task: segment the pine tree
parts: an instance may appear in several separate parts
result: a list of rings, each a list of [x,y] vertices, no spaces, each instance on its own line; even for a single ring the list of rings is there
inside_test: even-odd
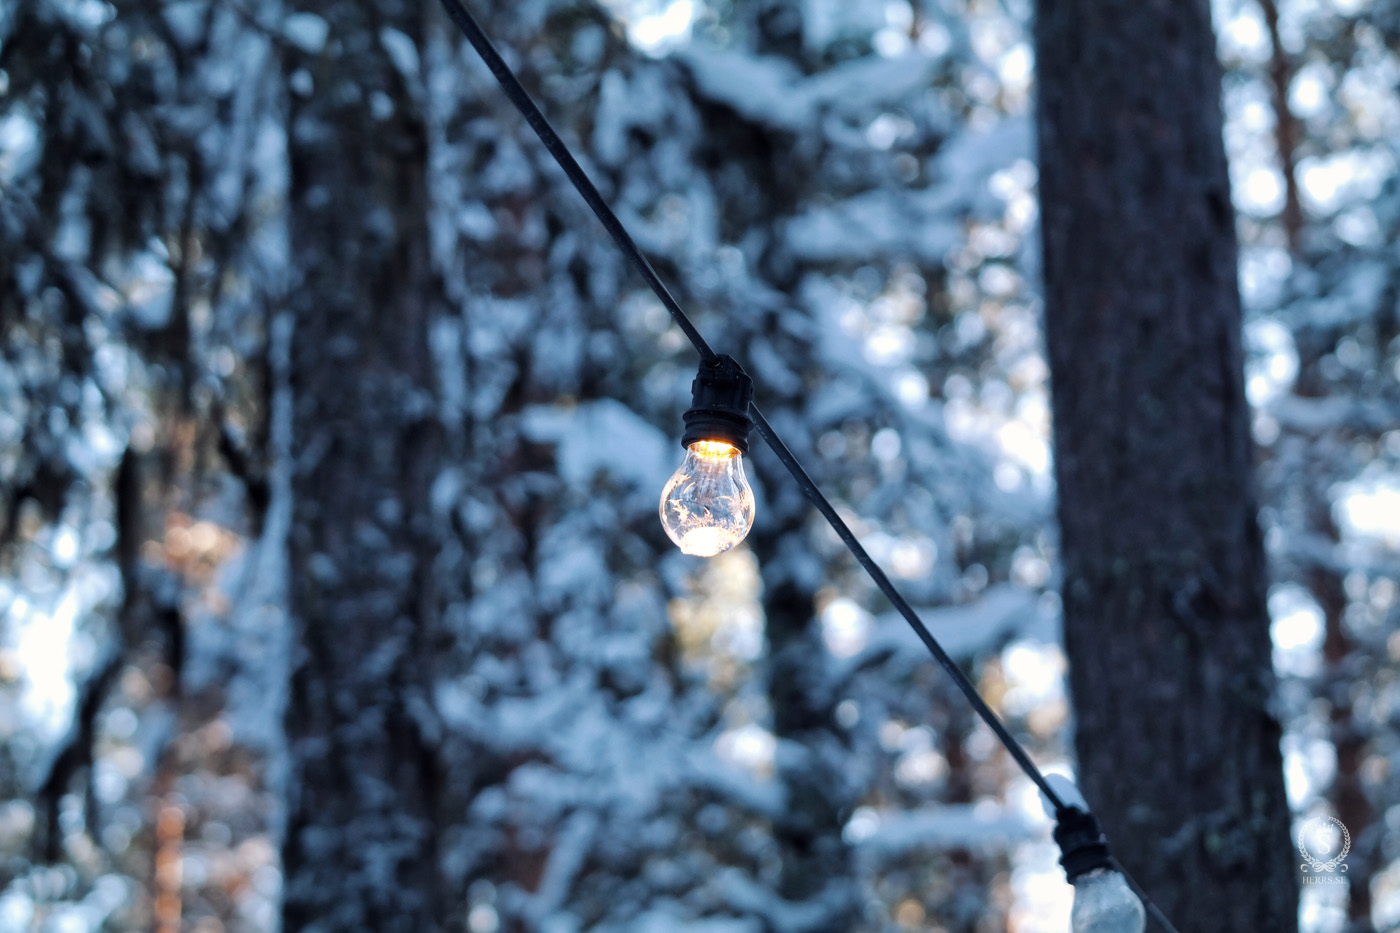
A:
[[[1163,6],[1056,0],[1040,4],[1035,29],[1040,100],[1038,118],[1047,336],[1052,375],[1066,641],[1082,784],[1123,861],[1182,930],[1295,930],[1297,897],[1279,745],[1280,728],[1268,708],[1273,686],[1264,554],[1257,524],[1252,445],[1243,382],[1234,221],[1221,134],[1220,79],[1207,2]]]

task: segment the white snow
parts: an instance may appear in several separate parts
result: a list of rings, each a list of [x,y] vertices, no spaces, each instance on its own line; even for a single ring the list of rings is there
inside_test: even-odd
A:
[[[282,32],[285,38],[303,52],[310,55],[315,55],[323,52],[329,33],[329,23],[322,17],[313,13],[302,12],[288,15],[283,23]]]
[[[421,84],[420,63],[417,47],[413,40],[402,31],[385,26],[379,32],[379,41],[390,57],[396,68],[408,83],[409,87],[416,87]]]

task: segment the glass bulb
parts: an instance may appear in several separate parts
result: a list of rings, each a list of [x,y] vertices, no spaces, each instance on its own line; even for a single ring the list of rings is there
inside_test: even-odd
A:
[[[668,535],[685,554],[704,557],[714,556],[736,546],[748,533],[752,525],[756,508],[752,490],[746,479],[739,449],[725,442],[705,440],[689,444],[684,461],[663,489],[659,510],[662,523]]]
[[[1074,879],[1075,892],[1071,918],[1072,933],[1144,933],[1146,920],[1144,907],[1118,871],[1100,867]]]

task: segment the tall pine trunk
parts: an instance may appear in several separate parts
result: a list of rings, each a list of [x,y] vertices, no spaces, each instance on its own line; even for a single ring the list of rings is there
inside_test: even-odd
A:
[[[441,439],[435,417],[428,333],[437,293],[430,268],[425,183],[425,132],[388,50],[397,34],[421,38],[425,6],[405,1],[345,2],[314,7],[330,26],[323,51],[312,56],[289,50],[286,68],[291,76],[289,229],[297,280],[288,300],[295,324],[290,363],[293,400],[293,511],[289,543],[291,611],[294,623],[293,674],[286,720],[291,766],[284,864],[287,879],[283,920],[285,930],[432,933],[447,915],[437,896],[437,767],[433,746],[421,733],[431,655],[426,642],[433,625],[431,566],[436,548],[427,497],[441,462]]]
[[[1264,556],[1257,526],[1250,429],[1243,385],[1234,223],[1221,133],[1220,78],[1207,0],[1147,4],[1122,0],[1041,0],[1035,29],[1047,340],[1051,366],[1064,578],[1064,613],[1082,785],[1122,860],[1182,931],[1295,931],[1297,894],[1279,747],[1280,727],[1268,710],[1272,680]]]
[[[767,521],[778,525],[758,529],[752,541],[764,573],[764,607],[769,658],[767,694],[772,711],[774,733],[780,743],[776,771],[787,795],[771,829],[783,862],[776,890],[784,900],[820,910],[820,917],[804,928],[810,933],[844,933],[859,926],[863,906],[854,855],[843,839],[842,829],[854,804],[854,783],[842,769],[845,747],[836,725],[835,708],[841,698],[816,616],[812,575],[800,573],[801,559],[791,559],[797,549],[789,545],[785,556],[781,542],[798,539],[804,532],[802,511],[791,511],[791,499],[781,504],[789,507],[789,515],[778,515],[780,497],[775,494]]]

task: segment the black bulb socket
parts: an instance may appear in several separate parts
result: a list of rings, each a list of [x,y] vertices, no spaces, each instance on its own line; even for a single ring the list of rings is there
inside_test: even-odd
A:
[[[708,440],[728,442],[743,454],[748,454],[748,435],[752,425],[748,412],[752,396],[752,381],[732,357],[723,355],[701,363],[692,385],[692,407],[684,413],[685,431],[682,438],[682,446],[687,448],[695,442]]]
[[[1064,869],[1069,882],[1074,883],[1077,878],[1097,869],[1111,869],[1115,868],[1106,840],[1095,817],[1090,813],[1075,806],[1059,811],[1053,837],[1062,852],[1059,862]]]

